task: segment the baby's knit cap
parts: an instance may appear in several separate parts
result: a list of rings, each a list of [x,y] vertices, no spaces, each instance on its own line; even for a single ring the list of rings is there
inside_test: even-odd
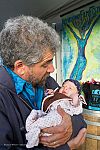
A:
[[[79,95],[81,94],[81,86],[79,82],[79,81],[72,79],[67,79],[63,82],[62,86],[65,82],[69,81],[74,83],[77,88]]]

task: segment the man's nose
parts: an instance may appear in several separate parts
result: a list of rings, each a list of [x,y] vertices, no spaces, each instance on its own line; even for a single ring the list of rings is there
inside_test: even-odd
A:
[[[53,73],[55,69],[53,65],[54,64],[49,64],[47,70],[48,73]]]

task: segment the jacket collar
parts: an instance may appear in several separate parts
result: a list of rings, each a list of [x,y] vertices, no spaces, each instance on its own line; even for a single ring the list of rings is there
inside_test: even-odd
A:
[[[0,66],[0,84],[1,84],[15,92],[16,92],[14,83],[12,79],[6,70],[3,66]]]

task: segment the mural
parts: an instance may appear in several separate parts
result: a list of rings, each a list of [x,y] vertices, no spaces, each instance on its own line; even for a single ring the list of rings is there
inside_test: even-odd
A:
[[[64,81],[66,78],[70,78],[83,81],[91,80],[91,78],[93,78],[99,80],[100,80],[100,5],[94,6],[89,6],[79,11],[72,13],[74,14],[67,15],[62,18],[62,75]]]

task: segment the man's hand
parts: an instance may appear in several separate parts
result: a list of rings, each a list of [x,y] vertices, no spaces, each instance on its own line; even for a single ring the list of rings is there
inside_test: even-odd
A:
[[[88,129],[85,128],[81,129],[77,136],[71,140],[67,142],[71,150],[76,149],[81,145],[84,143],[86,136],[87,130]]]
[[[66,114],[64,110],[59,106],[58,105],[58,109],[57,109],[59,114],[62,116],[62,121],[60,125],[53,127],[46,128],[42,130],[42,133],[48,133],[52,135],[48,136],[44,136],[40,137],[40,143],[41,143],[45,146],[54,148],[64,144],[68,141],[71,136],[72,132],[72,126],[71,119],[70,115]]]

